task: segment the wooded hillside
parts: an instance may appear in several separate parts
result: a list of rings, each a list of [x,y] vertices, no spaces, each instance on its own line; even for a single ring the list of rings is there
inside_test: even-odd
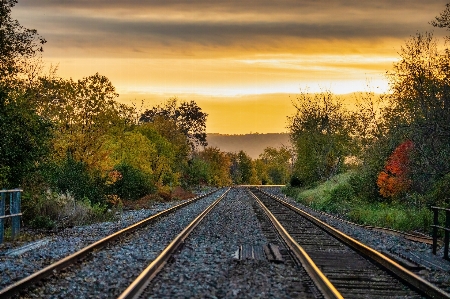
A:
[[[265,148],[269,147],[280,148],[282,145],[289,146],[290,142],[288,133],[276,133],[258,134],[230,135],[215,133],[208,133],[207,138],[208,145],[211,147],[218,147],[221,151],[228,152],[237,152],[242,150],[248,154],[253,159],[258,158]]]

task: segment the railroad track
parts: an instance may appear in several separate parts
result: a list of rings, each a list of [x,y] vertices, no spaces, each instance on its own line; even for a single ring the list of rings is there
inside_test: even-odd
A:
[[[155,260],[148,265],[130,285],[118,298],[120,299],[131,298],[138,298],[150,282],[167,263],[172,256],[176,251],[181,246],[183,242],[195,228],[225,196],[230,189],[229,187],[228,190],[224,193],[193,220],[189,225],[184,228],[182,232],[175,237],[171,242],[158,256]]]
[[[153,270],[158,268],[156,263],[148,267],[119,298],[123,299],[136,298],[228,298],[232,297],[239,298],[269,297],[274,298],[323,298],[304,269],[293,262],[288,251],[284,249],[281,241],[273,234],[268,239],[256,235],[264,236],[273,229],[264,226],[266,221],[261,221],[260,209],[253,206],[254,201],[247,191],[242,188],[233,188],[189,238],[185,239],[183,248],[171,257],[172,261],[155,277]],[[274,255],[272,260],[264,254],[263,245],[268,241]],[[264,234],[259,230],[260,222],[266,230]],[[281,285],[282,291],[274,291],[276,285]],[[169,256],[161,258],[167,260]],[[237,250],[235,255],[230,254]]]
[[[76,281],[75,276],[79,273],[83,272],[83,268],[88,267],[105,267],[105,259],[109,260],[114,259],[114,252],[116,248],[129,247],[132,255],[135,250],[136,258],[141,263],[142,267],[137,270],[133,269],[127,270],[125,261],[116,269],[116,265],[107,265],[105,269],[113,274],[125,273],[128,277],[134,272],[139,273],[141,269],[148,265],[148,259],[152,260],[156,254],[155,252],[146,252],[150,249],[145,247],[149,242],[164,243],[155,241],[156,239],[150,240],[142,237],[151,231],[150,224],[155,225],[165,221],[167,215],[175,213],[186,213],[182,215],[186,218],[185,222],[191,220],[196,217],[198,208],[209,210],[228,192],[229,189],[224,192],[216,199],[212,196],[216,191],[191,199],[154,215],[106,237],[80,250],[75,253],[60,260],[31,275],[20,280],[0,290],[0,298],[8,298],[14,296],[34,297],[43,295],[50,296],[55,295],[61,281],[67,284],[67,281]],[[96,278],[86,274],[81,277],[81,283],[95,287]],[[87,290],[86,296],[94,295],[91,291]],[[132,243],[136,240],[142,239],[140,244]],[[117,291],[117,284],[110,289]],[[195,209],[189,210],[193,205],[197,205]],[[135,258],[127,253],[127,258]],[[47,289],[46,291],[37,291],[37,289]],[[170,225],[170,222],[162,225]],[[132,281],[133,276],[128,281]],[[132,267],[136,268],[136,264]]]
[[[396,236],[401,236],[408,240],[416,242],[423,243],[431,245],[433,244],[433,239],[432,237],[419,232],[406,232],[400,231],[393,229],[369,225],[364,225],[349,221],[328,213],[308,207],[308,208],[316,213],[324,216],[353,226],[358,227],[369,230],[382,232],[385,233]],[[444,243],[438,239],[438,244],[441,245]],[[283,200],[286,200],[286,196],[285,194]],[[261,185],[257,187],[262,187]],[[265,193],[270,193],[269,191]],[[273,195],[277,196],[274,193]]]
[[[275,197],[256,188],[252,188],[251,192],[257,201],[261,202],[272,214],[275,222],[284,227],[278,230],[285,230],[292,239],[285,241],[291,244],[291,249],[301,251],[305,251],[297,255],[307,269],[309,274],[314,278],[318,286],[327,298],[374,298],[421,298],[425,297],[434,298],[450,298],[450,295],[414,274],[387,257],[356,241],[301,210]]]
[[[236,297],[253,297],[244,292],[258,280],[257,271],[279,271],[274,275],[283,277],[284,298],[397,298],[450,298],[448,294],[408,272],[403,273],[402,267],[391,265],[392,261],[385,258],[378,260],[378,253],[371,252],[369,260],[361,257],[364,252],[356,253],[341,242],[329,237],[331,228],[320,228],[308,221],[300,220],[298,213],[303,213],[284,205],[274,196],[253,188],[251,193],[239,188],[231,192],[224,191],[217,198],[209,194],[186,202],[171,209],[164,211],[93,244],[82,250],[0,291],[0,298],[14,296],[23,298],[38,297],[80,297],[137,298],[151,296],[154,290],[152,279],[168,264],[172,267],[179,260],[184,268],[187,263],[192,264],[189,254],[187,260],[178,257],[185,245],[191,252],[199,250],[198,243],[189,243],[188,235],[198,226],[197,237],[207,243],[208,249],[217,248],[214,242],[220,239],[228,241],[228,234],[240,231],[235,224],[231,224],[233,218],[244,216],[238,212],[246,206],[251,206],[269,243],[269,250],[256,261],[232,261],[222,250],[216,251],[222,255],[220,263],[220,272],[227,272],[224,280],[211,282],[220,291],[216,294],[221,298]],[[129,268],[123,260],[124,255],[114,255],[115,247],[127,247],[131,250],[126,255],[127,260],[139,260],[139,264]],[[154,226],[161,225],[156,231],[168,230],[173,231],[171,238],[162,239],[145,237],[152,232]],[[272,216],[268,216],[262,212],[266,208],[257,206],[253,200],[242,199],[242,194],[251,194],[274,212]],[[101,269],[110,274],[109,278],[93,278],[88,267]],[[289,233],[291,239],[282,239],[278,233],[266,224],[270,222],[279,222],[277,231],[284,230]],[[186,217],[177,228],[163,215],[176,212],[175,217]],[[187,284],[177,270],[172,270],[165,276],[176,276],[176,280],[169,284]],[[257,246],[240,245],[240,251],[257,251],[260,241]],[[192,210],[189,217],[179,215],[189,208],[191,203],[200,206]],[[72,282],[81,284],[85,290],[82,294],[79,289],[71,291]],[[244,235],[249,231],[247,226],[246,230],[241,230],[241,243],[253,238]],[[265,288],[260,286],[256,287],[256,294],[262,290],[270,293],[273,283]],[[208,280],[215,276],[208,266],[205,275]],[[283,264],[274,268],[270,265],[283,259]],[[104,265],[112,259],[117,261],[119,265]],[[215,225],[219,232],[211,232],[209,227]],[[227,286],[230,292],[219,292]],[[381,270],[387,263],[390,270]],[[198,225],[204,218],[206,223],[202,226]],[[66,293],[58,293],[59,289],[66,289]],[[271,250],[271,245],[275,245],[279,249]],[[208,262],[213,264],[218,265],[216,260]],[[105,288],[104,283],[110,284],[110,288]],[[240,207],[235,203],[243,200]],[[243,289],[244,293],[233,293]],[[121,283],[116,277],[122,276]],[[206,256],[212,256],[209,250]],[[193,281],[199,283],[196,276]],[[184,296],[178,292],[175,296]],[[346,239],[345,244],[352,243]],[[359,269],[351,268],[359,265]],[[300,263],[304,268],[297,267]],[[204,201],[198,200],[207,197]],[[199,209],[204,211],[198,214]]]

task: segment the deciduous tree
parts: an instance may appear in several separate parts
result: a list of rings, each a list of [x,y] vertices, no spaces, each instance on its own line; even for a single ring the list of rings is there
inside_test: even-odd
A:
[[[293,104],[296,110],[296,114],[292,117],[288,117],[291,141],[296,151],[296,160],[294,166],[294,175],[307,184],[326,179],[340,172],[344,162],[344,158],[350,151],[350,137],[349,118],[347,110],[343,106],[339,99],[334,96],[330,91],[313,94],[305,92],[301,93]]]
[[[28,29],[20,25],[19,22],[11,17],[11,9],[17,4],[17,0],[2,0],[0,3],[0,83],[4,84],[11,80],[16,78],[23,71],[24,61],[34,57],[44,50],[42,47],[47,41],[39,35],[35,29]]]
[[[207,146],[206,135],[206,121],[208,114],[204,113],[200,107],[193,101],[187,102],[183,101],[179,104],[177,98],[173,98],[168,100],[164,106],[157,106],[145,111],[142,115],[140,119],[141,122],[153,122],[157,117],[161,117],[172,120],[176,123],[178,130],[188,137],[190,145],[194,148],[197,146]]]

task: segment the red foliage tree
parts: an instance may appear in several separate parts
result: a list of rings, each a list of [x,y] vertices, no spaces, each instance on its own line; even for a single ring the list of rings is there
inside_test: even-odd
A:
[[[379,191],[382,196],[386,198],[390,197],[394,197],[399,194],[407,190],[411,186],[411,181],[408,176],[409,172],[409,160],[410,154],[414,146],[413,142],[411,140],[407,140],[398,146],[394,151],[389,158],[383,171],[378,174],[377,184],[380,189]]]

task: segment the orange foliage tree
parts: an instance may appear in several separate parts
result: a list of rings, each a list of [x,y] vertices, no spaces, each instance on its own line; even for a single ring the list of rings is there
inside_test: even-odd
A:
[[[386,198],[390,197],[394,197],[407,190],[411,186],[411,181],[408,176],[409,172],[409,157],[414,145],[411,140],[407,140],[398,146],[394,151],[389,158],[383,171],[380,172],[378,176],[377,183],[381,195]]]

